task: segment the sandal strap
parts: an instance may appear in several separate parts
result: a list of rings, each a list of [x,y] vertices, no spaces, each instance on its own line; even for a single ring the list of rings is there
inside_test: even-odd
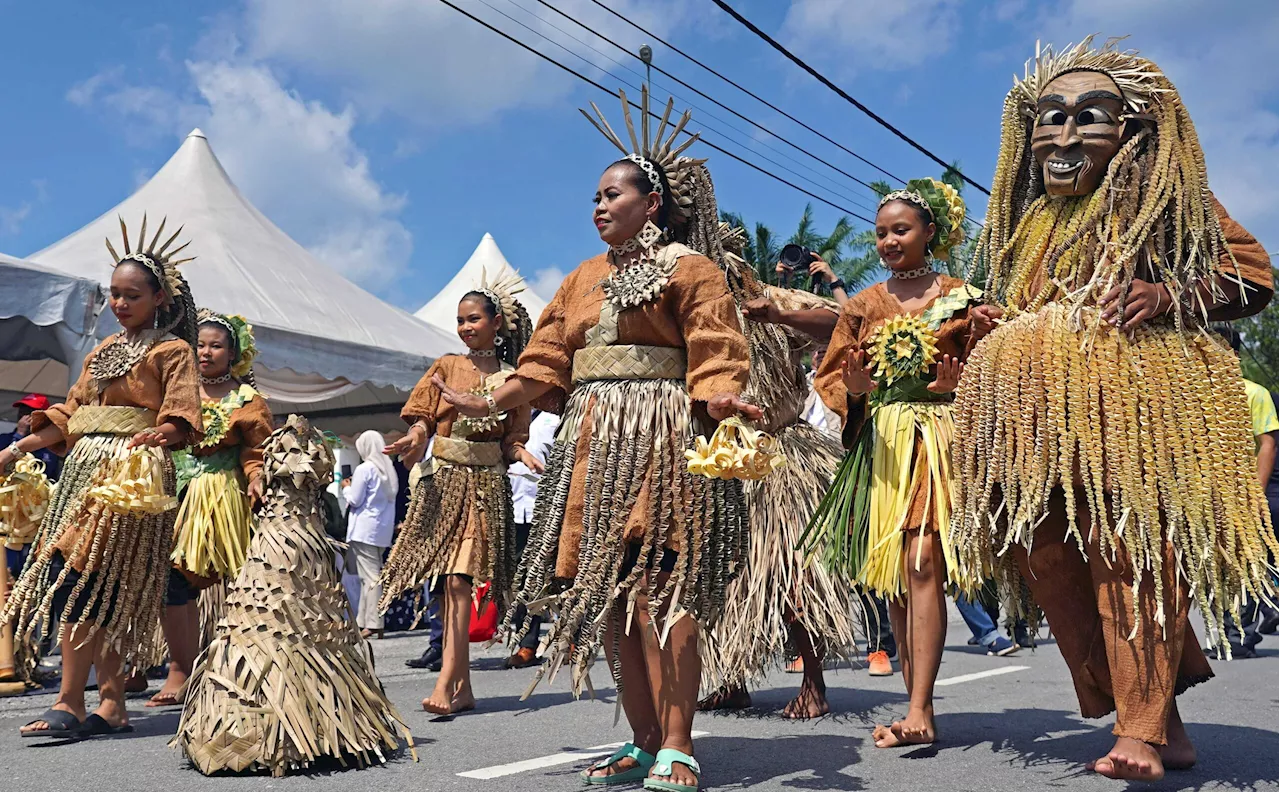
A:
[[[668,776],[672,773],[674,762],[686,765],[699,778],[702,772],[697,761],[691,756],[674,749],[665,748],[658,751],[656,758],[656,763],[653,769],[653,775]]]
[[[639,765],[646,768],[653,765],[655,757],[632,743],[628,741],[611,756],[594,764],[591,770],[604,769],[626,758],[634,759]]]

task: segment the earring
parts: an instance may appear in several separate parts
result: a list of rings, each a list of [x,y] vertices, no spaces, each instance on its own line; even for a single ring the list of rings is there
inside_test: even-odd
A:
[[[655,224],[651,221],[647,220],[645,224],[635,238],[643,248],[651,248],[660,241],[663,235],[663,231]]]
[[[496,336],[494,341],[495,347],[501,347],[505,342],[501,335]]]

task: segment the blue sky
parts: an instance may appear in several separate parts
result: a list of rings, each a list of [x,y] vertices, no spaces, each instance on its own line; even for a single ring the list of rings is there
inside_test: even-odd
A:
[[[128,195],[166,161],[192,127],[200,126],[231,176],[258,208],[329,264],[396,305],[414,311],[451,277],[487,230],[540,292],[550,295],[560,275],[602,247],[590,222],[590,198],[600,171],[617,153],[576,111],[594,99],[614,119],[617,101],[538,60],[435,0],[249,0],[240,4],[136,1],[107,4],[83,2],[9,3],[0,66],[6,76],[0,107],[0,252],[28,255],[72,232]],[[739,0],[734,6],[876,111],[985,185],[995,164],[1001,100],[1038,40],[1063,44],[1091,33],[1132,36],[1127,43],[1160,64],[1182,92],[1203,141],[1214,191],[1271,252],[1280,247],[1277,225],[1277,5],[1273,2],[1232,2],[1229,13],[1212,0],[1063,0],[1051,4],[1017,0]],[[782,58],[706,0],[607,0],[609,5],[904,179],[938,172],[935,166]],[[605,68],[635,84],[635,76],[559,33],[538,17],[588,39],[533,0],[454,0],[457,4],[612,87],[621,85]],[[789,234],[809,198],[705,148],[721,205]],[[653,41],[656,64],[865,181],[881,175],[786,121]],[[872,204],[869,191],[812,162],[835,186],[782,157],[804,158],[760,134],[730,132],[730,149],[756,160],[765,155],[817,181],[838,204]],[[647,39],[586,0],[548,0],[633,50]],[[587,64],[502,17],[495,9],[520,19],[589,58]],[[692,127],[704,129],[747,126],[734,118],[727,124],[695,109]],[[819,228],[828,228],[841,213],[816,203]],[[676,93],[721,118],[727,114],[675,85]],[[981,195],[970,190],[971,214],[982,216]],[[602,41],[594,46],[635,64]]]

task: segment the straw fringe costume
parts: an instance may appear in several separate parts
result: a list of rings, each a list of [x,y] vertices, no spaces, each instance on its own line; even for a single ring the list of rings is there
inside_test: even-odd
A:
[[[161,284],[166,300],[157,313],[158,329],[145,332],[133,343],[120,334],[110,337],[90,353],[65,402],[32,414],[32,432],[55,426],[62,439],[50,449],[68,458],[33,545],[32,553],[0,617],[0,622],[13,621],[19,647],[28,648],[36,629],[56,630],[59,639],[67,625],[89,625],[84,641],[101,631],[106,645],[130,664],[151,656],[168,573],[176,504],[174,469],[169,448],[127,448],[134,435],[170,421],[185,432],[184,443],[198,443],[203,436],[194,352],[195,318],[189,290],[171,258],[186,245],[165,255],[177,232],[158,248],[164,224],[147,247],[145,217],[135,253],[131,250],[125,233],[125,257],[119,257],[107,242],[114,262],[146,266]],[[25,655],[19,663],[29,675],[37,658]]]
[[[927,363],[909,375],[896,378],[888,365],[877,369],[873,392],[859,396],[849,395],[841,377],[841,364],[849,350],[866,349],[871,360],[884,360],[904,340],[910,348],[931,347],[930,360],[940,360],[944,354],[964,360],[969,338],[969,308],[980,293],[961,280],[939,275],[940,295],[919,311],[909,313],[881,282],[856,294],[844,306],[814,385],[826,405],[842,417],[844,441],[849,450],[815,524],[821,524],[825,533],[812,533],[806,542],[821,553],[828,565],[885,598],[899,599],[905,595],[903,555],[908,542],[904,532],[939,533],[949,579],[957,579],[949,527],[952,503],[950,452],[953,432],[951,394],[932,394],[926,387],[931,378]]]
[[[704,689],[759,680],[769,668],[780,666],[795,650],[789,646],[789,622],[796,621],[809,635],[817,651],[827,657],[842,657],[854,647],[854,618],[848,583],[819,563],[809,560],[800,548],[801,535],[829,487],[843,452],[837,440],[801,419],[809,388],[799,359],[814,345],[811,338],[789,328],[746,320],[743,326],[749,343],[751,367],[745,399],[761,407],[765,418],[757,427],[776,437],[778,452],[788,461],[782,470],[763,479],[743,482],[750,533],[750,544],[743,571],[728,588],[724,610],[710,640],[702,643]],[[762,286],[739,257],[726,251],[723,258],[730,290],[739,304],[764,295],[784,310],[819,309],[838,312],[834,303],[801,291]]]
[[[959,561],[969,581],[996,575],[1010,604],[1030,616],[1028,592],[1044,610],[1075,682],[1083,716],[1100,717],[1117,710],[1115,734],[1159,745],[1166,742],[1165,726],[1175,694],[1213,675],[1187,621],[1192,600],[1199,605],[1212,636],[1248,593],[1262,600],[1273,596],[1267,557],[1276,550],[1265,499],[1256,479],[1248,410],[1235,356],[1203,331],[1206,321],[1256,314],[1272,296],[1271,266],[1261,246],[1229,217],[1208,190],[1203,158],[1193,126],[1172,84],[1150,62],[1108,46],[1095,51],[1087,41],[1059,52],[1043,50],[1006,100],[1001,150],[988,218],[974,261],[989,273],[986,301],[1004,307],[1007,321],[975,346],[955,405],[958,500],[953,531]],[[1030,149],[1036,101],[1053,78],[1080,70],[1110,76],[1122,91],[1129,133],[1095,192],[1081,197],[1047,196]],[[1127,290],[1134,280],[1162,283],[1175,300],[1173,315],[1144,322],[1129,336],[1101,321],[1097,298],[1116,284]],[[1204,288],[1217,303],[1210,311]]]
[[[264,448],[264,506],[243,567],[227,593],[226,615],[209,647],[198,660],[189,684],[187,703],[172,746],[180,748],[200,772],[264,770],[276,776],[307,768],[324,757],[360,767],[383,763],[400,745],[398,731],[413,740],[374,672],[372,651],[355,627],[319,511],[319,496],[332,474],[333,456],[322,435],[300,417],[291,416],[285,426],[269,437]]]
[[[431,378],[439,375],[449,387],[465,392],[490,393],[505,381],[515,370],[505,362],[495,374],[483,375],[466,355],[446,355],[436,361],[418,383],[401,413],[407,424],[421,421],[435,438],[432,455],[435,475],[420,478],[414,488],[406,516],[383,570],[382,611],[406,591],[417,589],[438,576],[453,574],[470,576],[477,584],[492,582],[486,599],[503,603],[510,590],[517,562],[510,484],[505,467],[529,437],[530,407],[513,408],[499,420],[463,417],[441,397]]]

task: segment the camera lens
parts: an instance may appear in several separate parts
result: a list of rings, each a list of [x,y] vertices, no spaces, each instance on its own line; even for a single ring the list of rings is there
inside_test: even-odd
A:
[[[803,247],[796,244],[787,244],[781,250],[779,256],[780,262],[785,266],[789,268],[794,268],[803,264],[806,260]]]

